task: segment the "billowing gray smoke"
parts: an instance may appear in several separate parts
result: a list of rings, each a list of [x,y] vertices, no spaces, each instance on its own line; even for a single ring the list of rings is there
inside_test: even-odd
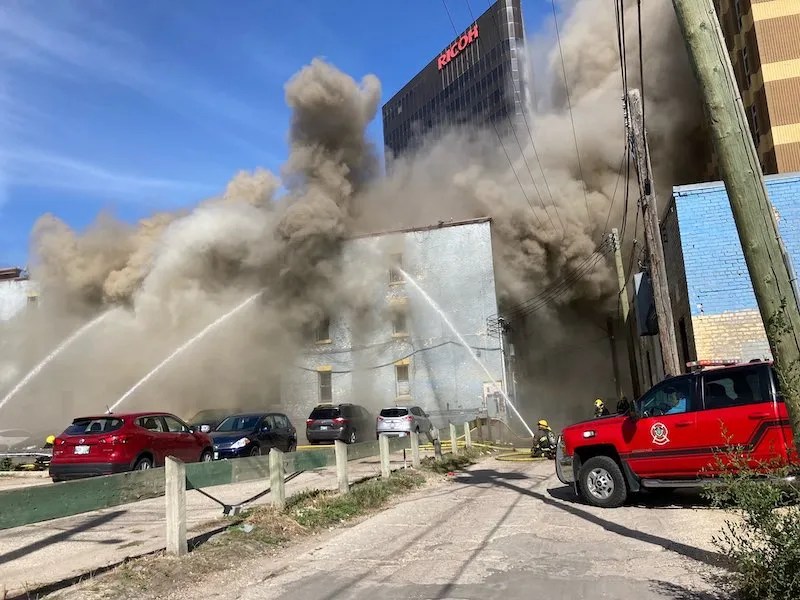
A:
[[[102,410],[152,367],[152,363],[255,290],[265,288],[262,301],[202,342],[132,400],[130,407],[168,406],[175,411],[276,401],[279,376],[290,374],[303,330],[340,305],[359,306],[360,283],[340,280],[341,243],[351,234],[489,215],[494,219],[496,269],[503,304],[510,306],[544,291],[594,255],[608,222],[619,224],[623,207],[619,169],[623,146],[621,91],[613,13],[601,0],[578,0],[562,27],[563,50],[581,156],[579,170],[561,81],[560,54],[551,51],[548,76],[537,73],[536,81],[546,81],[528,119],[542,165],[537,165],[526,128],[504,141],[514,169],[498,146],[494,131],[446,131],[415,154],[395,161],[388,177],[378,178],[376,155],[364,133],[380,102],[380,84],[372,75],[359,83],[318,59],[286,84],[286,101],[291,108],[290,153],[280,178],[263,170],[235,175],[223,193],[182,214],[160,214],[129,227],[103,215],[86,233],[76,234],[54,216],[43,216],[33,230],[34,276],[44,286],[42,307],[5,326],[1,364],[22,373],[89,314],[116,306],[114,314],[24,391],[0,417],[32,426],[31,418],[47,414],[54,425],[73,413]],[[529,416],[541,415],[558,421],[581,415],[574,408],[557,412],[556,406],[590,402],[595,396],[611,394],[609,362],[602,332],[592,328],[616,307],[609,263],[601,261],[519,325],[520,339],[530,338],[523,399]],[[652,152],[661,189],[688,178],[684,150],[700,119],[690,74],[668,0],[654,0],[645,5],[646,93]],[[635,39],[630,36],[630,64],[636,65]],[[42,411],[29,410],[35,398]]]

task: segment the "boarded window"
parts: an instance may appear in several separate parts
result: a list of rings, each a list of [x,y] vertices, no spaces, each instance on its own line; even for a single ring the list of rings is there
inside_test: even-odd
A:
[[[320,402],[330,402],[332,399],[332,376],[331,372],[318,372],[319,386]]]
[[[410,394],[409,377],[409,365],[396,365],[396,373],[397,395],[400,396],[406,396]]]

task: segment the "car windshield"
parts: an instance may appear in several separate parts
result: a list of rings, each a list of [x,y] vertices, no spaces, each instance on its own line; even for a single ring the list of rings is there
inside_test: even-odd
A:
[[[249,431],[255,429],[261,417],[257,415],[253,415],[251,416],[234,416],[226,418],[216,429],[217,432]]]
[[[320,408],[315,408],[310,415],[310,419],[316,420],[329,419],[334,419],[340,417],[340,412],[338,408],[332,407],[322,407]]]
[[[189,420],[189,424],[196,425],[206,424],[211,421],[215,421],[221,419],[230,414],[230,411],[220,410],[205,410],[199,412]]]
[[[407,408],[386,408],[382,409],[380,415],[383,417],[393,418],[406,416],[409,412]]]
[[[121,428],[123,424],[123,420],[116,418],[97,418],[95,419],[85,418],[75,419],[65,432],[68,435],[79,435],[101,433],[105,433],[115,431]]]

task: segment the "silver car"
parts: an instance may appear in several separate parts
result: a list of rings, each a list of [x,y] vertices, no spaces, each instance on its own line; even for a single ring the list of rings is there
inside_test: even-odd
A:
[[[433,428],[430,418],[423,409],[417,406],[407,407],[394,406],[382,409],[377,417],[376,428],[378,438],[383,433],[395,436],[403,436],[408,435],[412,430],[423,435],[430,435]]]

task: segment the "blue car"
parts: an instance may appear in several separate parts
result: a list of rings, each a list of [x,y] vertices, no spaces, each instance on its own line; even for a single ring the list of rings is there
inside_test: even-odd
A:
[[[279,413],[247,413],[230,416],[223,420],[214,431],[210,433],[213,444],[214,459],[225,459],[252,456],[266,455],[273,447],[285,452],[295,451],[297,444],[297,435],[296,430],[286,415]]]

